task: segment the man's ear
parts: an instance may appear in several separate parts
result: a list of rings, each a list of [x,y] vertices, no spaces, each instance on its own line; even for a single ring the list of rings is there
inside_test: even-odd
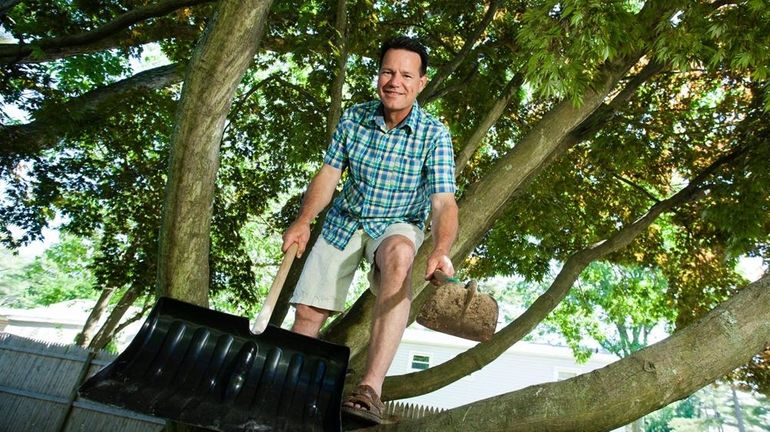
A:
[[[427,75],[424,75],[420,76],[420,83],[419,92],[421,92],[425,87],[427,83]]]

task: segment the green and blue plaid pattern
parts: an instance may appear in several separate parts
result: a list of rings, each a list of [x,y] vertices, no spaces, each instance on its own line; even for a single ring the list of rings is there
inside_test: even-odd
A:
[[[454,193],[456,189],[454,178],[454,155],[449,131],[439,120],[425,112],[415,103],[409,116],[395,128],[387,130],[379,100],[352,106],[341,117],[323,162],[341,170],[348,169],[348,176],[339,195],[327,215],[322,232],[325,239],[340,250],[344,249],[354,232],[361,227],[372,238],[379,238],[390,224],[400,222],[412,223],[423,230],[430,207],[430,195],[436,193]]]

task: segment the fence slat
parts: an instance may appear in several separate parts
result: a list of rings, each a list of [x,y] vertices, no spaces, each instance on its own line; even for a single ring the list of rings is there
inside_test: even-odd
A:
[[[165,420],[147,416],[89,401],[77,399],[77,388],[84,378],[116,357],[112,354],[102,351],[96,353],[74,345],[62,345],[49,342],[34,340],[0,332],[0,420],[0,431],[29,432],[66,432],[107,430],[117,432],[160,432],[165,424]]]

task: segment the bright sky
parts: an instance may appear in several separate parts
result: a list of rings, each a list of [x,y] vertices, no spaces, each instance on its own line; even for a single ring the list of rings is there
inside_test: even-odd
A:
[[[766,270],[763,266],[762,259],[758,257],[741,257],[739,261],[737,270],[746,278],[752,282],[756,281],[763,275]]]

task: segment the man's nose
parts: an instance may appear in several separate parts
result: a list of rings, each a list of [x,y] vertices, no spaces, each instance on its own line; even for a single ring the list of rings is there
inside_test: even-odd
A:
[[[392,74],[388,83],[391,86],[400,86],[403,82],[403,80],[400,74],[396,73]]]

